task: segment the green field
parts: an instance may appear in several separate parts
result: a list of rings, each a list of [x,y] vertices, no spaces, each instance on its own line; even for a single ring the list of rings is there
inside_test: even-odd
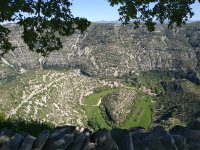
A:
[[[101,111],[98,106],[84,106],[84,109],[88,118],[88,120],[90,120],[94,119],[100,126],[99,128],[104,128],[111,129],[111,127],[107,124],[105,120],[101,114]]]
[[[145,128],[149,128],[151,125],[152,117],[151,102],[152,98],[150,96],[142,95],[138,97],[135,106],[134,104],[133,113],[131,116],[122,126],[122,128],[129,128],[135,126],[140,126]]]
[[[91,106],[93,105],[97,105],[101,97],[102,98],[103,96],[107,96],[105,95],[110,94],[118,91],[120,89],[108,89],[108,90],[97,93],[92,94],[86,97],[85,98],[83,102],[83,104],[88,105],[92,105],[90,106],[83,106],[85,111],[88,118],[88,120],[90,120],[94,119],[96,122],[96,123],[100,125],[100,128],[106,128],[110,129],[111,127],[107,124],[105,120],[101,114],[101,111],[98,106]]]
[[[101,98],[106,95],[114,92],[116,92],[120,89],[108,89],[108,90],[97,93],[92,94],[88,96],[86,96],[83,102],[84,105],[97,105],[100,99]]]
[[[135,105],[133,107],[133,113],[131,114],[130,115],[125,123],[119,126],[119,127],[124,128],[128,128],[136,126],[141,126],[145,128],[149,128],[151,126],[152,116],[151,103],[152,99],[151,97],[141,93],[142,94],[138,94]],[[110,89],[99,93],[95,93],[90,95],[85,98],[84,103],[86,105],[92,105],[90,106],[83,106],[83,108],[85,111],[88,118],[88,120],[95,120],[95,124],[98,124],[98,127],[101,128],[106,128],[110,129],[112,128],[111,126],[107,124],[107,122],[103,116],[102,116],[100,108],[97,106],[91,106],[97,104],[100,98],[108,94],[110,94],[118,91],[120,89]]]

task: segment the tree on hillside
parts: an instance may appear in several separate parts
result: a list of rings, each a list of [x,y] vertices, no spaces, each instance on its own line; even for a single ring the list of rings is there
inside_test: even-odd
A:
[[[85,31],[90,24],[90,22],[85,18],[74,17],[70,10],[70,6],[73,4],[68,0],[0,0],[0,23],[5,22],[15,21],[23,30],[22,38],[28,46],[30,50],[40,53],[44,56],[46,56],[51,52],[55,50],[62,48],[61,36],[68,36],[74,33],[76,30]],[[139,27],[142,22],[147,26],[148,30],[153,31],[155,27],[156,21],[160,22],[162,24],[166,19],[168,22],[168,26],[171,28],[174,24],[180,26],[186,22],[190,18],[194,15],[191,6],[196,0],[108,0],[111,6],[120,5],[119,12],[120,18],[125,24],[131,21],[135,23],[135,28]],[[10,50],[14,50],[13,45],[9,41],[9,35],[11,31],[7,28],[0,24],[0,56],[6,53]]]

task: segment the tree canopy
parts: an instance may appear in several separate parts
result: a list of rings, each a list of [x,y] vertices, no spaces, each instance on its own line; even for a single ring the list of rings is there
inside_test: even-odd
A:
[[[74,33],[77,29],[83,32],[91,23],[85,18],[74,17],[70,10],[71,2],[67,0],[0,0],[0,22],[9,21],[16,21],[23,29],[23,33],[22,37],[24,41],[28,46],[30,50],[40,53],[44,56],[48,55],[52,51],[62,49],[61,36],[68,36]],[[15,49],[9,41],[9,36],[10,30],[4,26],[0,25],[0,49],[3,51],[2,54],[6,53],[9,50]]]
[[[129,22],[129,21],[133,21],[137,29],[141,23],[145,24],[149,31],[154,31],[155,29],[156,22],[163,24],[165,20],[166,21],[168,22],[168,27],[172,29],[173,25],[180,26],[190,19],[195,14],[193,13],[191,5],[195,3],[195,0],[108,0],[112,6],[116,5],[120,5],[119,11],[120,17],[121,15],[120,20],[122,20],[125,24]]]
[[[0,23],[7,21],[15,21],[23,30],[22,38],[28,46],[30,50],[39,53],[46,57],[51,51],[58,50],[62,47],[61,36],[68,36],[72,34],[77,30],[84,32],[91,23],[85,18],[78,17],[74,17],[69,7],[73,4],[68,0],[0,0]],[[119,11],[120,19],[126,24],[130,22],[134,22],[135,28],[139,27],[141,23],[144,23],[147,27],[149,31],[153,31],[155,28],[156,22],[160,22],[162,24],[166,19],[168,22],[168,27],[172,28],[174,24],[180,26],[186,23],[186,21],[194,15],[191,6],[196,0],[108,0],[111,6],[120,5]],[[7,28],[0,24],[0,54],[2,55],[6,53],[10,50],[14,50],[15,48],[9,41],[9,35],[11,31]]]

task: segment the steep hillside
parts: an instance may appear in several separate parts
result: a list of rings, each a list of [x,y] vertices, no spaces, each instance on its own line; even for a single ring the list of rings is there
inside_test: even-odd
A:
[[[155,32],[149,32],[144,28],[142,28],[135,30],[133,25],[129,25],[125,26],[117,24],[97,24],[93,23],[84,34],[77,33],[69,37],[63,38],[64,47],[62,50],[51,53],[49,57],[44,59],[37,54],[28,51],[27,47],[20,38],[21,30],[15,25],[8,25],[13,31],[11,37],[12,43],[17,46],[16,50],[5,55],[4,60],[1,60],[0,64],[7,64],[9,67],[12,66],[19,71],[22,67],[24,69],[29,69],[42,67],[49,68],[79,68],[84,72],[90,75],[96,76],[104,78],[111,77],[120,77],[124,74],[133,71],[135,72],[153,70],[179,70],[187,73],[190,70],[196,71],[199,67],[199,56],[200,50],[198,42],[200,38],[198,34],[200,30],[199,23],[190,24],[180,29],[169,30],[164,26],[158,26]],[[10,71],[4,69],[5,70],[0,73],[2,79],[4,74]]]
[[[36,71],[31,71],[25,74],[21,77],[17,77],[17,79],[9,82],[4,83],[0,85],[0,112],[5,114],[7,117],[17,117],[24,118],[28,120],[37,120],[46,122],[50,122],[54,124],[75,124],[79,126],[85,126],[87,122],[87,117],[79,104],[84,94],[93,90],[93,88],[101,84],[98,80],[83,76],[82,76],[78,70],[71,71],[62,70],[64,71],[42,70]]]

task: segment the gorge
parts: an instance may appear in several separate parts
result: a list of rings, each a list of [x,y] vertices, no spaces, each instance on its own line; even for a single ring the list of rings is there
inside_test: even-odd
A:
[[[125,26],[121,24],[103,24],[93,23],[83,34],[77,33],[69,37],[63,37],[62,39],[64,46],[62,50],[52,52],[49,56],[45,58],[36,53],[30,52],[20,37],[22,31],[17,25],[13,24],[6,25],[12,30],[10,41],[16,46],[16,49],[0,57],[0,113],[7,118],[22,118],[26,120],[34,119],[44,122],[50,122],[55,125],[62,125],[67,124],[79,127],[88,127],[94,130],[105,127],[109,129],[116,127],[125,128],[129,128],[133,126],[141,126],[146,128],[150,128],[159,124],[165,128],[169,128],[177,124],[184,125],[200,116],[200,27],[200,22],[195,22],[181,27],[170,30],[164,25],[157,25],[155,32],[148,32],[144,26],[136,30],[132,24]],[[153,92],[155,95],[148,94]]]

